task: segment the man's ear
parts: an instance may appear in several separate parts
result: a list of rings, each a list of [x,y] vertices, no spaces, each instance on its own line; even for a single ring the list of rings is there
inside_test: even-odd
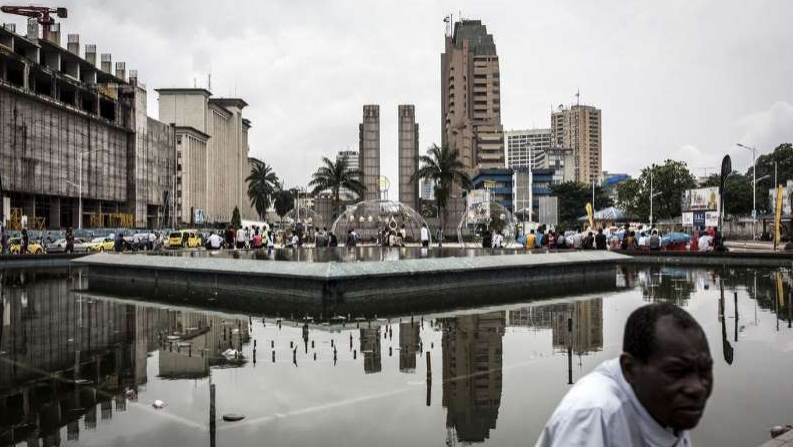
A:
[[[636,359],[629,353],[623,352],[620,356],[620,363],[624,378],[630,384],[634,384],[640,373],[641,362]]]

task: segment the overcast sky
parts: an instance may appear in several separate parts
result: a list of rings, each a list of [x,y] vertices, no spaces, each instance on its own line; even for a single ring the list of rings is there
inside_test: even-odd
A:
[[[751,165],[750,153],[734,146],[738,141],[767,152],[780,142],[792,142],[792,0],[634,1],[442,1],[420,0],[380,1],[365,0],[287,1],[63,1],[59,5],[69,7],[69,18],[62,20],[62,42],[71,32],[81,33],[81,44],[96,43],[99,53],[112,52],[114,61],[126,61],[128,69],[136,69],[149,90],[149,114],[157,118],[157,97],[153,88],[207,86],[207,73],[212,73],[212,93],[217,96],[238,96],[249,102],[244,114],[254,123],[250,136],[251,154],[271,164],[289,186],[305,184],[323,155],[331,157],[340,149],[358,148],[358,130],[363,104],[381,104],[381,171],[397,183],[397,104],[415,104],[422,151],[433,142],[440,143],[440,57],[444,44],[444,15],[482,20],[494,38],[500,59],[502,118],[505,130],[549,126],[551,107],[572,102],[578,89],[583,102],[603,109],[603,169],[636,174],[643,166],[669,158],[685,160],[695,174],[716,170],[722,155],[731,154],[734,167],[743,170]],[[3,21],[13,21],[24,31],[24,21],[5,14]]]

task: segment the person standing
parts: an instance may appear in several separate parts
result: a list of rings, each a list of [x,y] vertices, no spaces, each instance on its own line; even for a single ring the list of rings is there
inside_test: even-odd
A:
[[[23,228],[22,231],[22,242],[20,254],[27,254],[27,251],[29,243],[29,238],[27,230]]]
[[[654,229],[649,239],[649,249],[652,251],[660,251],[661,249],[661,239],[659,235],[658,234],[657,230]]]
[[[607,248],[607,240],[602,228],[599,228],[598,233],[595,237],[595,245],[597,250],[606,250]]]
[[[346,240],[346,247],[347,247],[351,248],[356,246],[356,242],[355,235],[352,229],[351,228],[348,232]]]
[[[399,231],[399,235],[402,242],[402,243],[399,245],[404,246],[404,241],[406,241],[407,237],[407,232],[405,226],[405,224],[402,224],[400,229]]]
[[[242,250],[246,247],[246,243],[247,237],[246,232],[244,228],[240,228],[238,231],[237,229],[236,238],[237,243],[236,247],[238,250]]]
[[[338,245],[338,240],[334,232],[332,230],[329,234],[329,238],[328,245],[330,247],[337,247]]]
[[[535,230],[531,229],[529,233],[526,237],[525,249],[527,249],[531,250],[535,248],[536,248],[536,239]]]
[[[66,233],[65,240],[66,238],[66,245],[65,252],[68,253],[74,253],[74,236],[73,232],[72,227],[68,227]]]
[[[444,236],[443,231],[441,227],[440,226],[437,230],[436,234],[436,238],[438,245],[439,248],[443,247],[442,246]]]
[[[216,233],[212,232],[208,239],[208,244],[207,248],[211,250],[219,250],[224,242],[222,238]]]
[[[253,248],[256,249],[261,249],[263,245],[262,235],[261,234],[259,229],[257,228],[254,233],[253,240]]]
[[[423,223],[421,228],[420,233],[421,246],[425,248],[429,247],[429,231],[425,223]]]

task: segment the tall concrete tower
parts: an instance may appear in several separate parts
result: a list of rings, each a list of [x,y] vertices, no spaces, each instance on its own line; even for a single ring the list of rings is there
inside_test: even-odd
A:
[[[363,118],[362,122],[359,126],[359,164],[360,168],[363,172],[363,182],[366,188],[363,199],[366,200],[375,200],[379,198],[379,190],[378,186],[380,175],[380,132],[379,105],[363,105]]]
[[[551,114],[552,145],[561,148],[572,149],[574,165],[573,172],[575,181],[588,184],[599,181],[602,171],[602,143],[601,110],[593,106],[581,105],[574,105],[569,108],[561,108]]]
[[[499,60],[492,35],[487,33],[486,26],[478,20],[462,20],[454,23],[454,28],[448,28],[445,40],[445,51],[441,55],[441,112],[442,144],[447,144],[452,148],[458,150],[461,161],[472,172],[479,169],[500,168],[505,167],[503,132],[500,109],[500,85]]]
[[[414,105],[398,105],[398,145],[399,163],[398,167],[399,187],[399,201],[409,206],[414,209],[418,209],[418,181],[411,181],[411,178],[417,170],[419,161],[418,138],[418,125],[415,121],[415,109]]]

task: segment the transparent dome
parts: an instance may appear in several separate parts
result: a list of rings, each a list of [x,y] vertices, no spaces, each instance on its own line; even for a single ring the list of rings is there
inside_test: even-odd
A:
[[[325,224],[322,215],[306,207],[298,207],[291,210],[285,215],[283,221],[287,224],[291,226],[303,225],[309,227],[317,227],[322,228]]]
[[[422,225],[427,223],[422,216],[410,207],[399,202],[387,200],[370,200],[360,202],[344,211],[333,224],[332,230],[341,241],[350,229],[354,230],[360,236],[363,243],[376,243],[378,239],[378,234],[387,229],[398,231],[404,226],[406,231],[406,243],[419,243]]]
[[[468,206],[458,225],[458,237],[461,247],[483,247],[483,239],[488,238],[492,241],[497,234],[501,235],[503,239],[502,247],[516,247],[516,231],[518,222],[512,213],[502,205],[493,201],[474,203]],[[493,244],[488,244],[489,248]]]

